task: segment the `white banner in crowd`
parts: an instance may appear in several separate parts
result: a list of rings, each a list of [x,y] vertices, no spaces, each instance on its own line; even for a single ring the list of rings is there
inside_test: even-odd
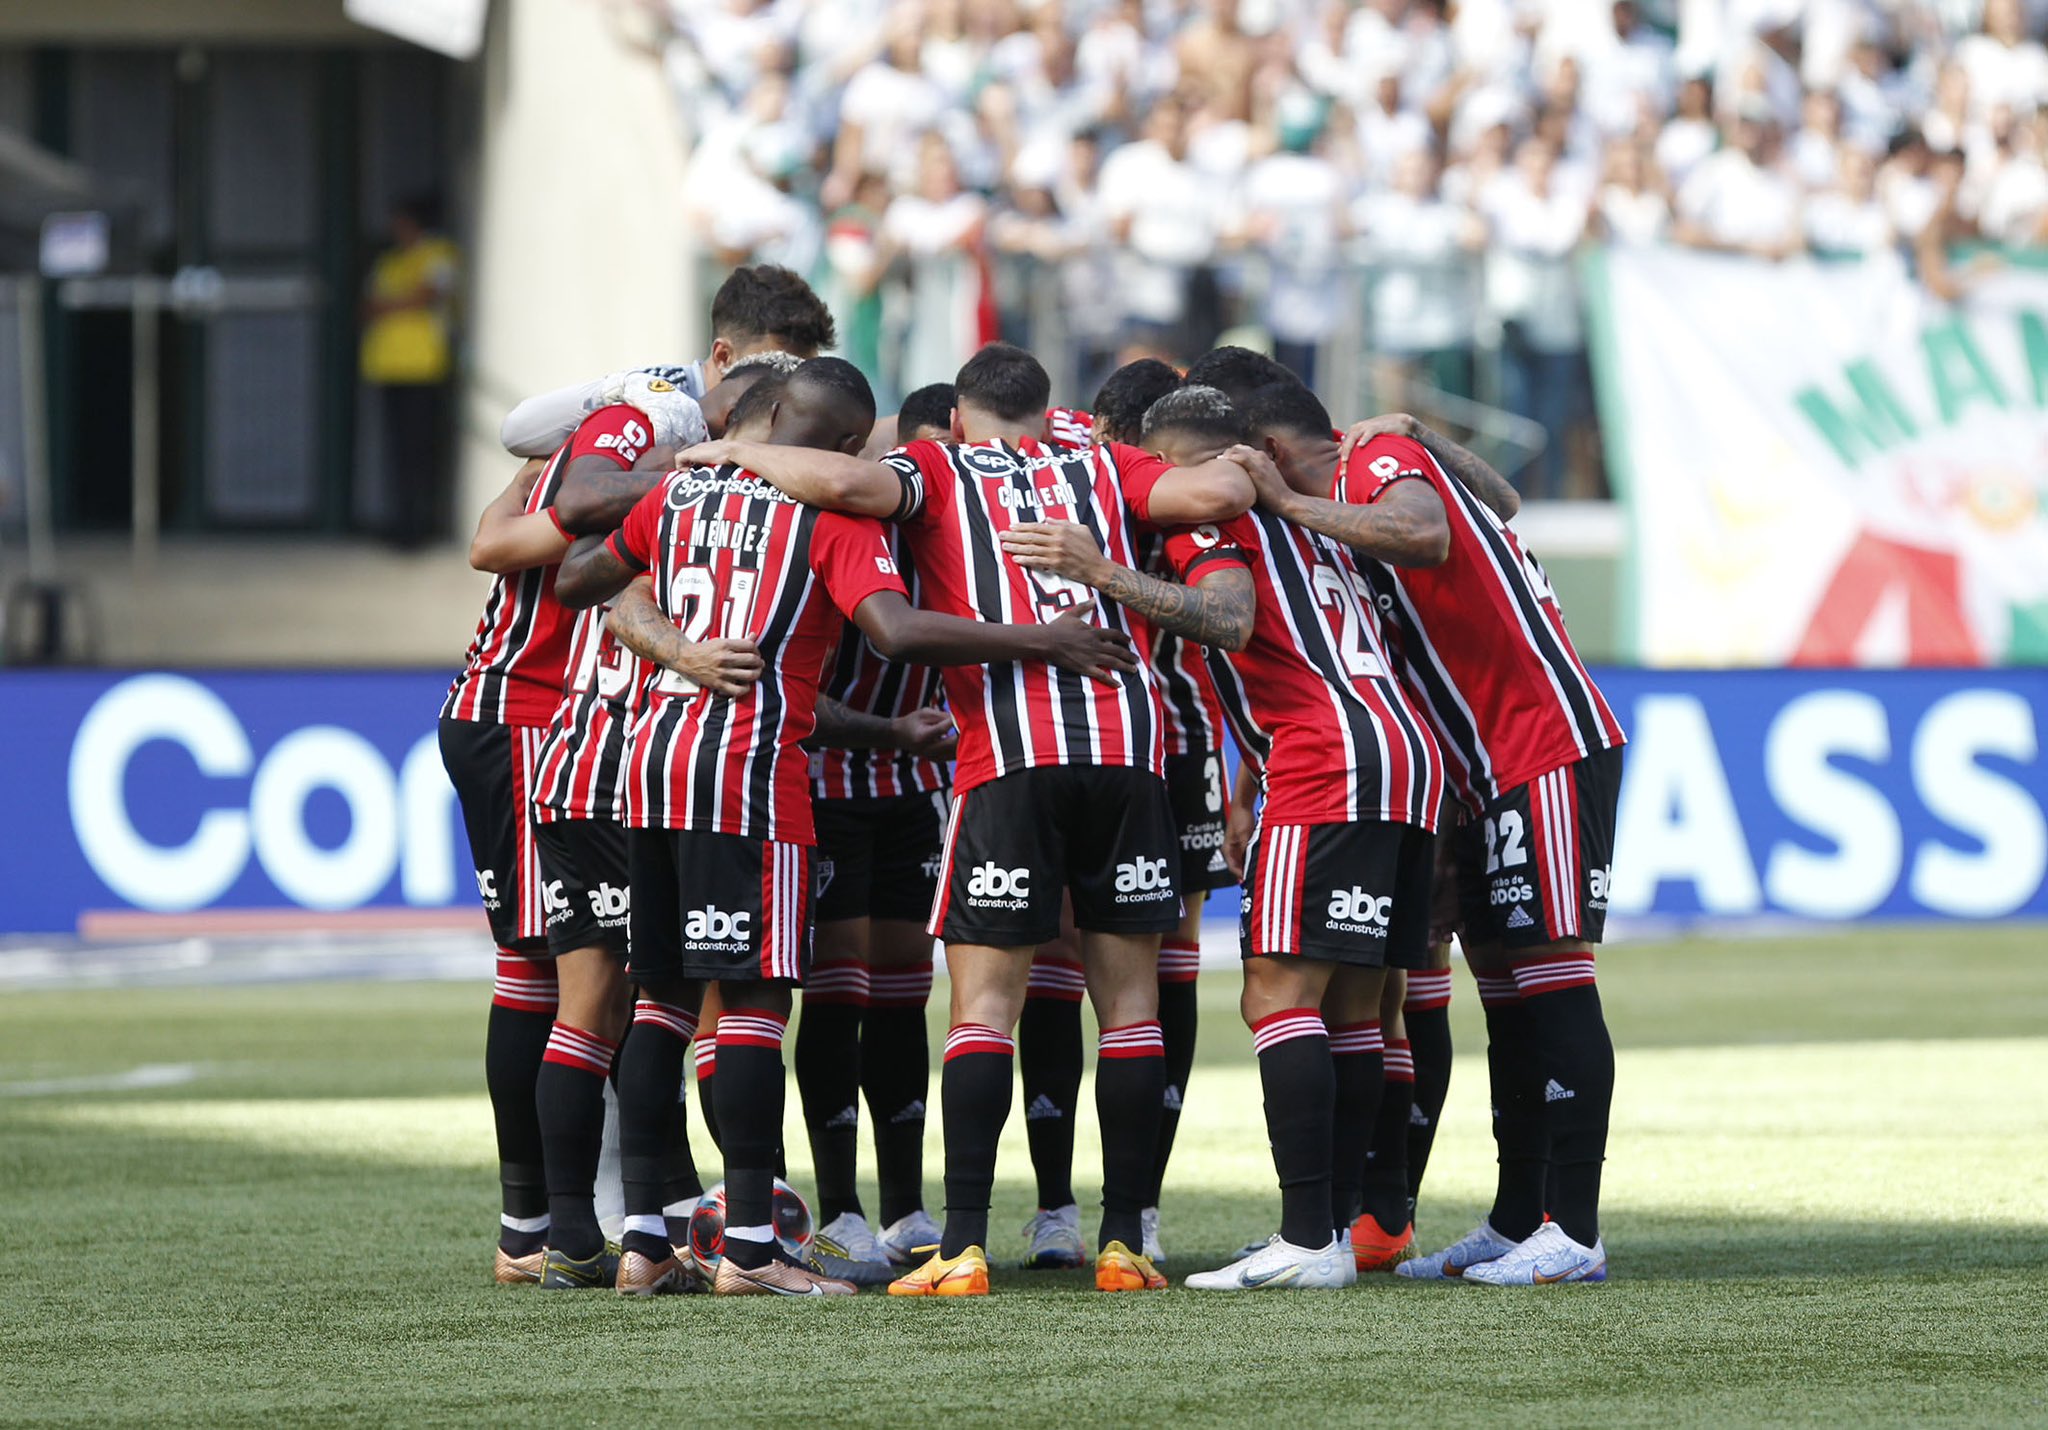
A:
[[[2048,267],[2008,266],[1990,275],[1953,307],[1933,300],[1893,261],[1769,264],[1669,250],[1613,249],[1595,259],[1590,281],[1601,410],[1617,484],[1633,510],[1627,647],[1641,663],[1658,666],[1853,665],[1987,665],[2048,662]]]

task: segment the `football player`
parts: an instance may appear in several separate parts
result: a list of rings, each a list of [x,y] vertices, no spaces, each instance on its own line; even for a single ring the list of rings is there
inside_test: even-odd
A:
[[[1157,1017],[1157,939],[1179,925],[1170,801],[1161,777],[1161,738],[1150,670],[1125,671],[1112,687],[1081,682],[1031,659],[947,671],[948,704],[961,731],[956,791],[931,931],[946,940],[953,1016],[942,1068],[947,1217],[938,1254],[890,1286],[894,1295],[987,1295],[987,1223],[997,1144],[1010,1104],[1016,1026],[1034,949],[1057,934],[1062,900],[1070,891],[1100,1028],[1097,1098],[1104,1139],[1104,1213],[1098,1239],[1097,1288],[1110,1291],[1163,1289],[1165,1280],[1142,1254],[1142,1212],[1156,1150],[1165,1067]],[[685,457],[734,459],[803,502],[891,518],[902,524],[932,608],[998,626],[1038,630],[1092,604],[1085,591],[1055,576],[1028,572],[1005,557],[999,535],[1021,520],[1046,516],[1082,521],[1123,560],[1135,560],[1131,529],[1138,520],[1170,524],[1224,518],[1245,505],[1245,473],[1229,459],[1183,471],[1130,447],[1053,448],[1045,442],[1049,381],[1037,360],[1013,346],[989,344],[957,375],[952,443],[914,442],[882,463],[787,447],[718,443]],[[1145,639],[1145,623],[1108,607],[1097,618],[1127,639]]]
[[[621,592],[609,623],[624,643],[668,672],[651,683],[633,727],[627,781],[633,888],[632,975],[644,990],[640,1009],[678,1020],[693,1010],[702,984],[716,981],[722,997],[716,1080],[727,1198],[725,1248],[712,1289],[723,1295],[851,1295],[855,1286],[789,1259],[772,1234],[771,1197],[782,1122],[782,1045],[792,993],[809,965],[813,818],[804,742],[814,734],[820,680],[848,615],[889,658],[937,663],[1045,660],[1083,680],[1119,683],[1124,666],[1136,668],[1127,637],[1087,622],[1085,609],[1046,625],[1002,627],[954,619],[911,608],[880,525],[795,503],[736,464],[680,469],[636,506],[606,544],[573,553],[564,568],[563,599],[585,604]],[[858,451],[874,419],[872,392],[851,365],[827,357],[747,394],[731,415],[744,451]],[[676,1039],[630,1039],[619,1072],[622,1123],[655,1130],[666,1126],[683,1056]],[[672,1244],[657,1202],[628,1202],[625,1261],[621,1276],[656,1286],[681,1280]],[[726,657],[760,663],[766,674],[731,697],[706,688],[698,673]]]
[[[607,1027],[602,974],[593,985],[572,980],[570,1022],[558,1019],[558,971],[550,956],[546,881],[529,813],[540,744],[563,696],[573,619],[554,597],[557,564],[567,543],[554,508],[565,495],[635,465],[649,450],[688,441],[704,430],[696,403],[660,377],[623,373],[603,388],[607,403],[576,426],[544,464],[530,468],[484,511],[470,551],[471,565],[495,576],[465,662],[442,707],[438,736],[443,760],[457,793],[475,863],[477,884],[499,952],[484,1058],[499,1150],[502,1207],[493,1277],[503,1285],[539,1282],[552,1223],[544,1132],[536,1091],[545,1060],[566,1056],[566,1041]],[[605,1059],[600,1034],[579,1047],[590,1063]]]
[[[813,969],[805,985],[793,1059],[818,1186],[816,1255],[833,1274],[860,1282],[885,1280],[939,1243],[940,1229],[924,1209],[922,1164],[929,1074],[926,1010],[933,979],[933,941],[922,925],[936,892],[950,770],[945,754],[827,747],[813,754],[812,774],[819,877]],[[852,712],[892,719],[925,713],[950,731],[951,719],[937,710],[939,671],[889,660],[849,622],[824,692]],[[909,394],[896,417],[896,429],[911,441],[948,433],[953,399],[951,384],[935,384]],[[872,1117],[881,1228],[871,1227],[855,1187],[860,1100],[864,1093]],[[892,553],[915,600],[917,569],[898,533],[891,531]]]
[[[1262,392],[1257,432],[1279,475],[1260,473],[1262,508],[1388,563],[1396,552],[1429,556],[1367,567],[1376,598],[1397,625],[1405,656],[1403,679],[1446,750],[1451,782],[1471,814],[1454,843],[1466,952],[1486,1009],[1500,1171],[1493,1205],[1482,1225],[1448,1249],[1398,1266],[1400,1275],[1522,1285],[1605,1280],[1607,1264],[1597,1211],[1614,1075],[1613,1051],[1595,982],[1593,950],[1603,928],[1625,735],[1577,656],[1542,568],[1505,523],[1515,501],[1489,467],[1402,414],[1359,424],[1339,443],[1306,405],[1277,387]]]
[[[1335,1288],[1356,1280],[1354,1257],[1342,1234],[1365,1151],[1357,1129],[1371,1125],[1381,1072],[1378,1007],[1387,968],[1418,965],[1425,956],[1431,835],[1443,791],[1441,754],[1393,676],[1373,601],[1350,551],[1260,511],[1175,532],[1167,551],[1185,586],[1162,581],[1111,560],[1087,532],[1067,523],[1033,523],[1010,532],[1005,544],[1019,564],[1065,576],[1210,648],[1217,686],[1242,744],[1260,768],[1265,801],[1251,846],[1241,936],[1246,982],[1241,1006],[1259,1059],[1268,1130],[1282,1195],[1281,1230],[1264,1246],[1224,1268],[1188,1277],[1190,1288],[1215,1291]],[[1163,452],[1211,451],[1242,440],[1245,424],[1221,392],[1198,384],[1164,397],[1146,413],[1146,442]]]

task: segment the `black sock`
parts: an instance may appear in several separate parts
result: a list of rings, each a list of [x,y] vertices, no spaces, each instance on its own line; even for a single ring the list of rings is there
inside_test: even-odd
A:
[[[1519,994],[1513,991],[1513,979],[1479,979],[1489,1037],[1488,1064],[1498,1168],[1496,1196],[1486,1220],[1500,1236],[1518,1242],[1533,1234],[1543,1219],[1548,1157],[1540,1077],[1537,1072],[1528,1012]]]
[[[659,1262],[673,1254],[673,1244],[687,1229],[667,1225],[663,1209],[670,1202],[676,1138],[686,1103],[680,1099],[683,1072],[696,1017],[687,1009],[642,997],[636,1004],[633,1022],[617,1061],[621,1171],[627,1224],[621,1247]],[[682,1143],[682,1158],[690,1158],[686,1136]],[[689,1181],[696,1181],[694,1162],[689,1163]]]
[[[661,1202],[671,1242],[687,1235],[687,1219],[667,1216],[668,1207],[701,1199],[704,1188],[695,1162],[688,1131],[688,1090],[680,1085],[672,1102],[667,1147],[660,1166]]]
[[[594,1206],[594,1184],[601,1151],[604,1116],[603,1091],[618,1045],[584,1030],[556,1021],[536,1079],[535,1102],[542,1139],[549,1199],[549,1245],[569,1258],[584,1259],[601,1252],[605,1244]]]
[[[1332,1241],[1330,1181],[1335,1092],[1333,1067],[1327,1030],[1315,1009],[1295,1008],[1269,1015],[1253,1025],[1253,1039],[1259,1062],[1266,1124],[1281,1193],[1281,1238],[1303,1248],[1322,1248]]]
[[[769,1263],[776,1249],[776,1241],[757,1242],[730,1236],[730,1227],[773,1227],[772,1194],[784,1112],[785,1075],[781,1049],[786,1020],[762,1010],[728,1008],[721,1013],[715,1093],[724,1140],[727,1234],[724,1253],[739,1267],[752,1270]]]
[[[881,1224],[885,1227],[923,1208],[923,1154],[929,1085],[929,1056],[926,1008],[933,974],[930,963],[873,971],[871,1000],[863,1018],[861,1034],[861,1082],[873,1126]]]
[[[1081,1007],[1077,990],[1073,997],[1028,995],[1017,1030],[1016,1043],[1029,1144],[1040,1208],[1053,1209],[1074,1203],[1072,1168],[1078,1099],[1083,1069],[1083,1040]],[[1033,976],[1038,978],[1040,965],[1034,965]]]
[[[1419,980],[1439,975],[1418,973],[1410,975],[1408,1000],[1404,1006],[1404,1016],[1415,1065],[1415,1101],[1408,1134],[1408,1193],[1411,1219],[1427,1166],[1450,1081],[1453,1058],[1448,1006],[1449,972],[1441,973],[1444,988],[1441,1002],[1437,999],[1433,985],[1418,995]]]
[[[501,1248],[511,1255],[527,1255],[546,1244],[545,1220],[548,1210],[545,1158],[535,1095],[540,1066],[554,1022],[552,1006],[544,1011],[494,1001],[490,1008],[485,1053],[486,1080],[495,1124],[501,1187]],[[536,1229],[521,1230],[505,1223],[520,1221]],[[520,962],[527,968],[542,967],[552,976],[552,967]],[[500,980],[508,960],[500,958]]]
[[[1388,1041],[1384,1055],[1384,1086],[1366,1160],[1362,1205],[1387,1236],[1398,1236],[1408,1225],[1407,1141],[1414,1088],[1413,1066],[1407,1039]]]
[[[1101,1030],[1098,1045],[1096,1103],[1103,1148],[1103,1210],[1097,1249],[1119,1240],[1134,1252],[1142,1250],[1142,1212],[1153,1189],[1166,1070],[1161,1025],[1156,1019]]]
[[[1187,945],[1171,937],[1162,942],[1162,975],[1159,985],[1159,1018],[1165,1050],[1165,1085],[1162,1096],[1160,1126],[1146,1206],[1157,1207],[1161,1200],[1163,1182],[1181,1117],[1183,1102],[1195,1055],[1198,1017],[1198,984],[1193,976],[1166,976],[1164,966],[1170,954],[1185,954]]]
[[[859,1134],[860,1037],[868,971],[860,962],[837,960],[815,964],[807,978],[793,1054],[795,1075],[812,1156],[817,1200],[815,1216],[821,1228],[847,1212],[864,1216],[855,1181]]]
[[[1331,1220],[1334,1230],[1348,1229],[1361,1211],[1366,1158],[1382,1094],[1383,1072],[1383,1045],[1381,1024],[1376,1019],[1361,1023],[1337,1025],[1328,1029],[1333,1073],[1333,1094],[1331,1153]]]
[[[942,1118],[945,1142],[945,1223],[940,1255],[955,1257],[970,1246],[986,1246],[998,1140],[1009,1111],[1015,1054],[1015,1040],[999,1030],[975,1024],[959,1024],[949,1031],[941,1075]]]
[[[1539,1094],[1548,1132],[1553,1194],[1547,1209],[1562,1230],[1581,1245],[1592,1246],[1599,1237],[1599,1197],[1614,1082],[1614,1053],[1592,971],[1592,959],[1589,953],[1545,960],[1533,974],[1518,966],[1517,978],[1525,983],[1523,1005],[1528,1009],[1541,1089]]]
[[[723,1150],[717,1113],[717,1100],[715,1090],[716,1056],[716,1024],[708,1031],[700,1032],[695,1041],[693,1063],[699,1103],[699,1109],[707,1134],[716,1150]]]

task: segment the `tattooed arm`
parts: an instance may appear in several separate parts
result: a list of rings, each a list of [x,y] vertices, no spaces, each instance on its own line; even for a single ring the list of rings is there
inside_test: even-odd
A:
[[[1239,652],[1250,642],[1256,601],[1250,574],[1242,569],[1218,568],[1205,575],[1195,587],[1167,582],[1112,562],[1098,547],[1086,527],[1070,522],[1022,523],[1001,535],[1004,550],[1022,567],[1052,572],[1090,587],[1172,633],[1201,644]]]
[[[957,739],[951,714],[935,707],[922,708],[899,717],[887,718],[853,710],[842,702],[821,692],[815,706],[816,725],[812,734],[803,742],[806,748],[873,749],[894,750],[942,761],[955,758]]]
[[[765,665],[754,642],[721,638],[695,643],[685,640],[677,626],[660,610],[653,596],[651,579],[643,575],[632,580],[618,596],[607,617],[607,629],[624,647],[646,660],[684,676],[712,693],[732,698],[743,694],[765,674]]]
[[[600,604],[625,588],[635,577],[643,574],[616,554],[605,537],[593,535],[578,538],[562,559],[556,575],[555,598],[568,609],[581,609]]]
[[[1341,469],[1356,445],[1377,435],[1390,434],[1418,442],[1456,479],[1507,523],[1519,511],[1520,495],[1502,474],[1468,449],[1434,431],[1409,414],[1390,414],[1353,425],[1340,446],[1339,465]]]
[[[1261,508],[1294,524],[1327,536],[1392,566],[1427,567],[1441,565],[1449,556],[1450,526],[1441,496],[1419,475],[1390,484],[1377,502],[1365,505],[1305,495],[1292,489],[1265,453],[1254,453],[1247,459]]]
[[[805,742],[806,746],[848,749],[894,749],[898,747],[898,734],[892,719],[853,710],[837,699],[821,693],[817,698],[815,710],[816,725],[812,734]]]

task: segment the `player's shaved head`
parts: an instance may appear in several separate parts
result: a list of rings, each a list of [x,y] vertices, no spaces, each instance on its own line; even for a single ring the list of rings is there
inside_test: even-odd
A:
[[[724,435],[751,440],[768,440],[790,376],[763,369],[760,375],[743,383],[725,418]]]
[[[771,349],[737,360],[725,373],[722,379],[707,392],[699,407],[712,437],[722,436],[729,428],[735,406],[748,391],[767,377],[790,375],[801,365],[803,360],[794,354]]]
[[[1201,385],[1178,386],[1149,407],[1143,417],[1141,442],[1151,450],[1164,452],[1168,443],[1174,448],[1176,465],[1194,465],[1181,460],[1182,455],[1199,448],[1204,454],[1200,461],[1247,440],[1247,427],[1236,409],[1221,390]]]
[[[934,383],[917,389],[904,398],[897,416],[897,442],[902,443],[924,439],[944,441],[950,439],[952,415],[956,400],[955,387],[949,383]]]
[[[1213,387],[1223,392],[1233,403],[1243,407],[1251,396],[1261,388],[1280,383],[1299,383],[1299,377],[1289,369],[1269,356],[1241,346],[1222,346],[1204,354],[1189,367],[1184,379],[1188,384]]]
[[[988,343],[962,366],[955,380],[956,408],[970,408],[1001,424],[1035,427],[1042,431],[1051,391],[1050,377],[1035,357],[1023,349],[1007,343]]]
[[[1127,364],[1110,374],[1096,395],[1092,409],[1095,435],[1098,440],[1136,444],[1142,439],[1145,414],[1159,400],[1180,386],[1181,376],[1172,366],[1158,359],[1144,358]]]
[[[858,454],[873,427],[876,409],[872,386],[853,364],[837,357],[809,359],[783,381],[773,441]]]

